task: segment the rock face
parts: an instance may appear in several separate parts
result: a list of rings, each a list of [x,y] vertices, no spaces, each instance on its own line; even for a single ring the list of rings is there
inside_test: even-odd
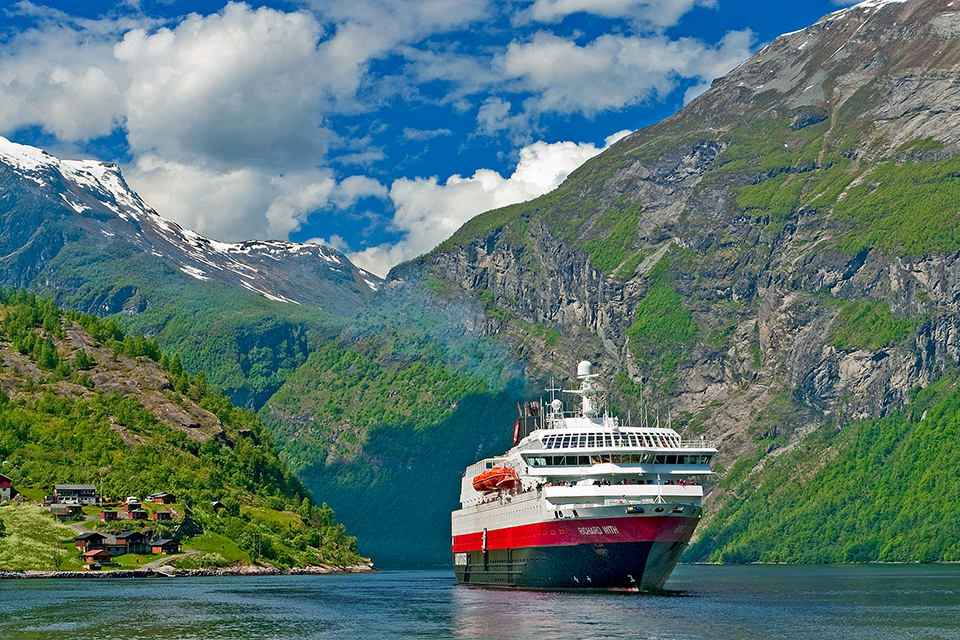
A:
[[[614,376],[624,370],[663,411],[678,415],[681,428],[708,433],[721,440],[724,465],[768,439],[772,449],[828,419],[839,422],[882,415],[908,404],[912,387],[927,385],[960,361],[958,335],[960,291],[959,242],[918,241],[908,223],[883,223],[883,216],[902,215],[911,220],[911,200],[898,194],[880,213],[864,213],[860,201],[889,186],[899,167],[937,166],[932,189],[951,184],[952,160],[960,146],[960,15],[948,0],[871,1],[830,14],[807,29],[778,38],[673,117],[630,136],[580,169],[554,194],[474,219],[436,251],[390,275],[411,282],[427,276],[452,283],[465,294],[477,293],[492,315],[485,332],[507,335],[538,374],[565,376],[582,357],[597,360],[607,387],[629,407],[634,402]],[[694,339],[675,346],[682,360],[671,381],[660,364],[640,355],[631,332],[649,290],[651,269],[662,261],[667,282],[700,327]],[[615,226],[630,204],[642,210],[624,243]],[[530,323],[553,328],[563,337],[554,345],[530,333]],[[606,258],[614,248],[621,252],[615,266]],[[869,224],[884,229],[866,237]]]

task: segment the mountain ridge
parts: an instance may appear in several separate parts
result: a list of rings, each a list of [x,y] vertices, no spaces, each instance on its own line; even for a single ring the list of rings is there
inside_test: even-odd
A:
[[[353,265],[343,254],[329,247],[275,240],[228,243],[211,240],[161,216],[128,187],[116,164],[84,160],[60,160],[38,149],[0,138],[0,161],[22,178],[39,186],[59,185],[57,192],[66,207],[79,215],[88,214],[99,225],[87,224],[87,230],[100,233],[109,241],[119,234],[140,249],[154,256],[174,261],[181,272],[201,281],[213,280],[250,291],[273,301],[306,304],[321,308],[330,302],[295,280],[306,272],[325,270],[327,277],[339,272],[341,281],[349,280],[374,292],[382,286],[382,279]],[[302,263],[300,270],[287,275],[273,263]],[[110,213],[133,227],[132,231],[108,216],[103,213]]]

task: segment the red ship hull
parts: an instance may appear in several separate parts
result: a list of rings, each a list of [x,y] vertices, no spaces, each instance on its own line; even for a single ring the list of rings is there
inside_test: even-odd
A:
[[[661,589],[684,551],[700,518],[665,515],[595,519],[564,519],[456,536],[453,541],[455,572],[460,583],[490,586],[555,589]]]

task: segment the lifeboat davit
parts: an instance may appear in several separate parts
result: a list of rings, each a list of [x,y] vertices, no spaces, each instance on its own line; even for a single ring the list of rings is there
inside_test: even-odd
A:
[[[519,481],[517,473],[511,469],[500,467],[494,467],[473,478],[473,486],[476,491],[481,492],[490,492],[502,489],[510,489],[516,487]]]

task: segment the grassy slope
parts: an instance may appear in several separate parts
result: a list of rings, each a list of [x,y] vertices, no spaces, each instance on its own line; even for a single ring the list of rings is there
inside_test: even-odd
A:
[[[6,535],[0,536],[0,570],[15,571],[34,569],[41,570],[52,570],[56,568],[55,558],[59,553],[61,570],[75,570],[81,567],[73,540],[77,534],[75,530],[51,518],[47,510],[33,505],[0,505],[0,519],[5,525]]]

